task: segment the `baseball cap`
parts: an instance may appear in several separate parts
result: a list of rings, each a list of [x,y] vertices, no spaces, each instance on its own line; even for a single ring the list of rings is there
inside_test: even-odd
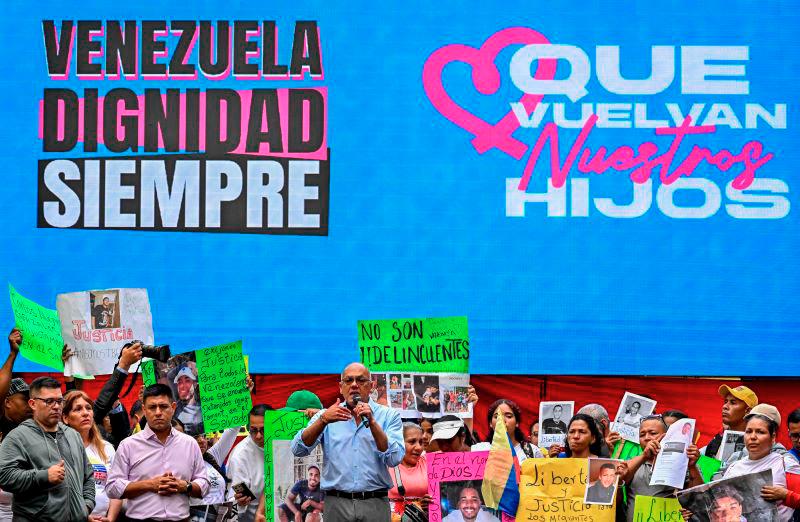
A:
[[[322,403],[318,396],[312,392],[307,390],[297,390],[292,393],[287,400],[285,407],[282,408],[278,411],[295,411],[311,409],[322,409]]]
[[[10,384],[9,389],[7,396],[9,397],[17,393],[29,394],[29,387],[27,383],[21,378],[13,378]]]
[[[173,382],[177,384],[180,377],[183,376],[187,377],[194,381],[197,381],[197,379],[193,372],[188,367],[184,366],[178,371],[175,377]]]
[[[433,426],[433,434],[430,440],[447,440],[455,437],[459,430],[465,427],[463,420],[460,418],[452,415],[448,415],[440,418]]]
[[[729,394],[733,395],[736,398],[746,403],[748,407],[752,408],[758,404],[758,399],[756,394],[749,388],[745,386],[739,386],[732,388],[726,385],[722,385],[719,389],[719,395],[724,398]]]
[[[781,422],[781,416],[778,410],[775,406],[769,404],[763,403],[757,405],[753,407],[749,413],[745,417],[745,419],[749,419],[752,415],[760,415],[765,417],[773,421],[780,426]]]

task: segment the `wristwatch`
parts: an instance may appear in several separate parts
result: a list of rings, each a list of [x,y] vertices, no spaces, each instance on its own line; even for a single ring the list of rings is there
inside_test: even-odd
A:
[[[185,493],[187,496],[191,496],[193,487],[193,485],[191,481],[187,481],[187,483]]]

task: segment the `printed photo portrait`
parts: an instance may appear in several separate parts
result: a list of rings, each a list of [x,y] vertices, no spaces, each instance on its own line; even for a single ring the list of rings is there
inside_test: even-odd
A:
[[[198,382],[198,373],[195,358],[195,352],[188,352],[171,357],[165,364],[154,360],[157,381],[171,387],[177,405],[174,417],[183,424],[185,433],[194,436],[204,432],[201,403]]]
[[[388,406],[387,389],[387,378],[386,374],[372,374],[373,386],[370,395],[371,399],[384,406]]]
[[[389,390],[398,390],[402,389],[401,376],[400,374],[388,374],[389,384]]]
[[[612,459],[593,458],[589,458],[589,480],[587,481],[584,502],[587,504],[592,504],[609,505],[613,504],[617,488],[619,477],[617,473],[617,465],[620,461]]]
[[[413,390],[416,397],[416,401],[417,411],[424,413],[440,413],[441,409],[440,388],[438,375],[413,375]]]
[[[416,411],[416,404],[415,397],[413,391],[409,390],[402,391],[402,405],[403,405],[402,409],[408,411]]]
[[[615,418],[616,422],[629,426],[638,430],[641,422],[642,418],[651,415],[655,407],[656,401],[645,397],[628,392],[626,392],[623,397],[619,409]]]
[[[102,329],[119,328],[121,323],[120,313],[119,290],[105,290],[101,291],[89,291],[89,304],[92,329]]]
[[[413,378],[411,374],[403,374],[402,377],[402,386],[404,390],[412,390],[413,388]]]
[[[744,433],[742,432],[725,430],[723,434],[722,442],[716,458],[724,462],[728,460],[733,453],[745,450]]]
[[[403,392],[401,391],[390,391],[388,394],[389,397],[390,407],[396,409],[404,409]]]
[[[469,394],[467,386],[449,386],[443,385],[442,390],[442,395],[444,402],[444,413],[465,413],[469,411]]]
[[[323,458],[322,445],[316,447],[311,454],[305,457],[294,457],[291,452],[289,440],[273,440],[272,444],[274,472],[273,476],[274,502],[275,509],[274,520],[284,522],[294,522],[299,519],[305,522],[320,522],[323,518],[325,496],[320,486],[320,481]]]
[[[481,491],[481,480],[469,481],[439,482],[442,522],[500,522],[500,515],[485,507]]]
[[[772,485],[772,474],[770,470],[759,472],[705,484],[678,492],[677,497],[681,505],[693,513],[692,521],[705,522],[773,522],[779,519],[775,503],[769,502],[761,498],[760,493],[762,487],[766,485]]]
[[[574,406],[574,402],[551,402],[540,402],[540,434],[556,434],[565,435],[567,432],[567,423],[573,415]]]

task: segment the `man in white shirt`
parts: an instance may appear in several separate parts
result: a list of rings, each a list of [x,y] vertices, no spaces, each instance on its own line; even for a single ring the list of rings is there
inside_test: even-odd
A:
[[[248,427],[250,435],[241,442],[232,450],[227,467],[227,473],[232,485],[229,494],[228,500],[237,502],[239,509],[238,522],[253,522],[264,488],[264,416],[267,406],[263,404],[253,406],[250,412]],[[253,496],[236,492],[235,490],[239,484],[244,484]]]
[[[481,509],[482,505],[478,491],[472,487],[464,487],[460,492],[457,506],[458,510],[450,512],[443,520],[443,522],[499,522],[497,518],[492,515],[488,512]]]

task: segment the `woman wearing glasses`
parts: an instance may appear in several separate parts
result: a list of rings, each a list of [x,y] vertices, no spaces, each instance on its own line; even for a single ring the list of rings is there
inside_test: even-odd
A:
[[[660,443],[667,431],[667,425],[661,415],[651,415],[643,418],[640,424],[639,433],[639,443],[644,453],[620,465],[624,471],[622,477],[627,487],[627,518],[628,522],[633,522],[634,506],[636,496],[641,495],[656,497],[672,497],[676,489],[668,486],[651,486],[650,483],[656,458],[661,449]],[[689,459],[689,467],[685,487],[690,487],[704,483],[702,476],[696,465],[700,455],[698,448],[693,444],[687,448],[687,455]]]
[[[63,414],[63,422],[75,430],[80,434],[87,455],[94,471],[95,493],[95,507],[89,517],[89,522],[115,522],[120,512],[122,505],[122,500],[110,500],[106,494],[105,489],[108,471],[111,467],[115,453],[113,446],[101,437],[100,432],[94,421],[94,402],[85,392],[76,390],[68,392],[64,397]]]

